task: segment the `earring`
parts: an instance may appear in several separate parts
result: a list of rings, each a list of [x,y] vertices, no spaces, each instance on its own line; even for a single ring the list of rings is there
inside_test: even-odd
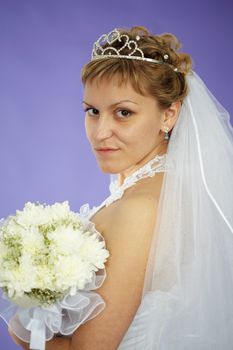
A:
[[[165,134],[164,138],[165,140],[169,140],[169,133],[168,135],[169,128],[165,126],[164,125],[164,130]]]

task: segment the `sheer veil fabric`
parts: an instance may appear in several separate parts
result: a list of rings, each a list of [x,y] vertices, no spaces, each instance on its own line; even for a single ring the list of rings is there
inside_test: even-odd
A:
[[[158,211],[145,278],[142,301],[130,329],[134,329],[135,340],[131,334],[129,343],[127,332],[119,349],[139,349],[156,350],[230,350],[233,345],[233,178],[233,131],[228,113],[208,89],[197,73],[193,71],[186,76],[189,88],[189,92],[182,105],[179,116],[170,138],[167,153],[167,165],[162,186]],[[117,175],[110,175],[111,182]],[[138,334],[142,331],[143,335]]]

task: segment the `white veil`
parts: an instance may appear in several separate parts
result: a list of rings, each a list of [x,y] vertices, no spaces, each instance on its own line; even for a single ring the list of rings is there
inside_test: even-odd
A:
[[[167,167],[162,187],[158,212],[145,279],[142,303],[138,311],[143,315],[145,337],[143,350],[230,350],[233,346],[233,131],[228,113],[210,92],[204,83],[196,73],[192,71],[186,76],[189,92],[182,105],[179,116],[170,138],[167,153]],[[140,344],[135,344],[130,349],[141,349]],[[116,178],[111,174],[111,181]]]

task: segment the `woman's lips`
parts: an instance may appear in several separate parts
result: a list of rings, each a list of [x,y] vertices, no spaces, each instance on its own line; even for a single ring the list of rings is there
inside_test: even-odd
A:
[[[96,149],[96,150],[98,154],[107,155],[112,154],[119,150],[120,149]]]

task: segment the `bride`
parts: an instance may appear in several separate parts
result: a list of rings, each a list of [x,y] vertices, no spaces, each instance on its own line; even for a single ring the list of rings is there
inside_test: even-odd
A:
[[[83,67],[82,76],[84,87],[83,107],[85,111],[85,124],[87,136],[101,171],[111,174],[110,195],[99,206],[90,209],[87,203],[81,207],[80,212],[94,223],[97,230],[104,236],[110,256],[106,266],[107,276],[105,282],[97,291],[106,303],[104,310],[77,329],[71,337],[55,337],[46,343],[46,350],[143,350],[230,350],[233,342],[233,200],[231,195],[233,178],[233,135],[228,114],[207,88],[202,80],[192,69],[192,58],[187,54],[177,52],[181,44],[173,34],[153,35],[144,27],[134,27],[130,29],[116,29],[102,36],[94,43],[91,60]],[[30,347],[19,339],[9,329],[13,339],[25,349]]]

